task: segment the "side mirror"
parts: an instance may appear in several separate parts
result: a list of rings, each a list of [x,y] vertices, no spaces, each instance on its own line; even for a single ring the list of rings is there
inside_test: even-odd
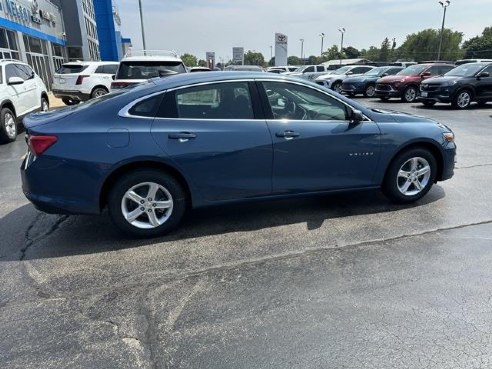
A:
[[[386,73],[384,73],[380,76],[382,77],[380,78],[388,76],[390,74]]]
[[[427,71],[428,72],[425,72],[421,73],[421,77],[423,78],[430,77],[431,75],[431,73]]]
[[[8,78],[8,85],[16,85],[23,84],[24,82],[24,80],[22,78],[15,76]]]
[[[488,72],[484,72],[480,73],[477,77],[478,79],[480,78],[489,77],[490,75],[490,73]]]
[[[349,71],[345,74],[347,75],[351,75],[354,73],[351,71]]]
[[[350,115],[350,123],[352,124],[356,124],[362,122],[364,119],[363,113],[360,110],[352,109]]]
[[[114,74],[111,76],[112,80],[115,80],[115,74]]]

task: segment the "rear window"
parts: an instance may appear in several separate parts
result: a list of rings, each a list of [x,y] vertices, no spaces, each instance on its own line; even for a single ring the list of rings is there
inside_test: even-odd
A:
[[[187,72],[182,62],[177,61],[175,62],[153,61],[137,62],[130,61],[132,62],[121,62],[116,79],[148,79],[158,77],[165,77],[174,74]]]
[[[76,65],[64,64],[55,72],[58,74],[66,74],[79,73],[85,70],[88,66],[86,65]]]

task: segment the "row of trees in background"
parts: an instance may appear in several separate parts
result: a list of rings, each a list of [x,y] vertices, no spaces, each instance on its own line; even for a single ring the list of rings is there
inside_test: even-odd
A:
[[[379,47],[372,46],[367,49],[358,50],[357,48],[350,46],[344,48],[341,55],[338,45],[334,45],[329,48],[320,56],[311,56],[304,61],[296,56],[289,56],[288,65],[317,64],[338,58],[351,59],[361,58],[381,62],[392,62],[398,60],[419,62],[429,60],[437,60],[440,37],[440,30],[426,29],[419,32],[408,35],[403,43],[398,48],[395,41],[385,38]],[[492,27],[486,27],[480,36],[475,37],[463,42],[463,33],[444,28],[441,52],[441,60],[452,61],[464,58],[492,58]],[[275,61],[273,57],[267,64],[262,53],[254,51],[247,51],[244,56],[244,65],[274,66]],[[207,66],[206,60],[199,60],[191,54],[183,54],[181,57],[186,66]],[[230,61],[226,64],[234,64]]]

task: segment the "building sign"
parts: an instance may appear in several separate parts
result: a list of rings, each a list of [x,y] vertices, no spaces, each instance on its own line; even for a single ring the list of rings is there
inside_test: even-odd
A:
[[[287,35],[280,33],[275,33],[275,66],[286,66],[287,64],[288,39]]]
[[[233,63],[235,64],[237,63],[244,64],[244,48],[242,47],[233,47],[233,53],[232,51],[233,59]]]
[[[207,64],[210,69],[214,69],[215,67],[215,52],[206,52],[206,58]]]
[[[7,13],[17,19],[25,22],[29,22],[31,19],[31,13],[29,9],[18,3],[14,0],[6,0],[6,9]]]

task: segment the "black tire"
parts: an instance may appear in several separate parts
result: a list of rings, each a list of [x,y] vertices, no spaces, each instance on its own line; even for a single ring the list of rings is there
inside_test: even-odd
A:
[[[401,98],[403,102],[405,102],[410,103],[415,101],[418,95],[418,93],[417,88],[413,86],[410,86],[405,89]]]
[[[331,87],[332,90],[338,93],[339,93],[343,92],[341,90],[342,82],[340,81],[337,81],[333,82],[333,83]]]
[[[384,102],[387,102],[389,99],[389,97],[380,97],[380,100]]]
[[[42,96],[44,97],[41,97],[41,111],[48,111],[49,109],[49,101],[46,97]]]
[[[354,97],[355,95],[355,93],[353,92],[349,92],[346,94],[350,97]]]
[[[459,91],[453,99],[452,104],[453,108],[461,109],[465,109],[469,107],[471,103],[473,98],[472,94],[469,90],[465,89],[460,91]]]
[[[365,88],[364,92],[364,96],[366,97],[370,97],[370,98],[374,97],[375,93],[375,86],[374,84],[370,84]]]
[[[434,101],[422,101],[422,104],[426,107],[432,107],[437,103]]]
[[[437,174],[437,164],[436,159],[432,153],[428,150],[423,148],[417,148],[404,151],[396,156],[392,161],[388,167],[382,188],[384,194],[391,200],[397,203],[411,203],[418,200],[427,194],[435,182]],[[412,174],[410,168],[412,158],[418,158],[419,165],[416,170],[424,168],[423,162],[426,161],[431,171],[427,179],[425,173],[420,176],[412,176],[417,180],[425,183],[420,191],[411,179],[405,180],[406,177],[399,176],[400,169],[405,170],[411,176]],[[409,182],[407,189],[408,193],[404,193],[400,190],[400,186],[404,187],[407,181]],[[416,193],[412,192],[419,191]]]
[[[104,95],[108,93],[109,92],[106,88],[102,87],[98,87],[94,88],[91,94],[91,99],[99,97]]]
[[[76,100],[68,98],[62,98],[62,102],[66,105],[69,106],[78,104],[81,102],[78,100]]]
[[[172,176],[162,171],[149,169],[142,169],[130,172],[126,174],[118,180],[110,191],[108,198],[108,207],[109,215],[113,223],[123,232],[133,237],[143,238],[147,238],[165,235],[177,227],[184,216],[187,204],[186,194],[180,183]],[[161,216],[167,219],[160,225],[153,228],[145,229],[132,224],[126,219],[122,209],[124,204],[125,207],[132,206],[131,210],[144,209],[139,217],[135,219],[136,222],[151,223],[151,219],[146,213],[153,211],[156,216]],[[165,190],[159,190],[159,200],[153,199],[153,201],[167,201],[171,200],[173,206],[169,209],[161,210],[152,207],[152,203],[147,196],[145,186],[149,181],[163,187]],[[146,203],[141,205],[133,200],[127,200],[123,203],[124,195],[131,189],[137,186],[136,192],[143,189],[139,194]]]
[[[17,119],[15,115],[10,108],[3,108],[0,112],[0,143],[6,143],[15,141],[18,133]]]

